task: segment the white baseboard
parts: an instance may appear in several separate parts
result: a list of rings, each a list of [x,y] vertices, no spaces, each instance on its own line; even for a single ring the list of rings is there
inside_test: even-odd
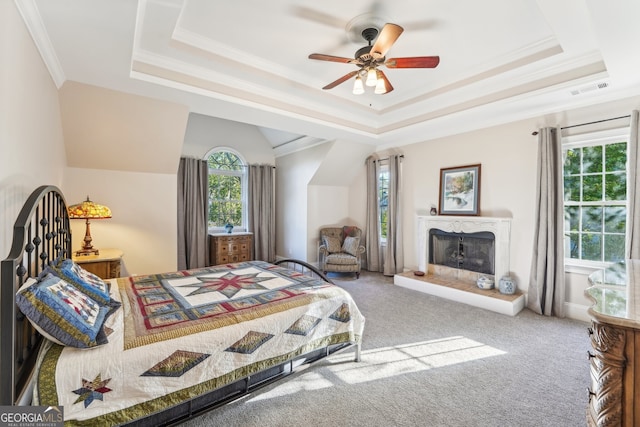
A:
[[[566,317],[573,319],[582,321],[590,323],[592,319],[588,312],[588,306],[579,304],[565,302],[564,306],[565,308],[565,313]]]

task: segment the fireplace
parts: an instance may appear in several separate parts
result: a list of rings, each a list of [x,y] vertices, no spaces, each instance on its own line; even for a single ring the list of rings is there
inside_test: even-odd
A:
[[[509,274],[510,218],[446,216],[418,216],[418,269],[427,272],[430,266],[443,266],[457,269],[461,271],[494,276],[496,281]]]
[[[493,289],[489,290],[479,289],[474,282],[482,275],[492,276],[496,282],[501,278],[509,274],[510,234],[511,219],[507,218],[447,216],[417,216],[418,237],[418,270],[428,274],[418,275],[411,271],[394,275],[394,284],[400,286],[508,315],[514,316],[525,307],[525,295],[518,292],[512,295],[504,295]],[[439,256],[441,245],[443,249]]]
[[[469,233],[448,232],[432,227],[429,231],[429,264],[438,265],[453,268],[466,270],[489,275],[494,275],[495,271],[495,252],[494,245],[495,237],[492,232],[484,231]]]

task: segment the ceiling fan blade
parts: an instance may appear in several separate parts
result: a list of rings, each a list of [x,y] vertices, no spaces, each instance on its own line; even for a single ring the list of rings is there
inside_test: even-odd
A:
[[[328,14],[315,9],[303,6],[293,6],[291,9],[295,15],[301,18],[321,24],[326,25],[330,27],[342,29],[347,25],[347,22],[333,15]]]
[[[375,58],[381,58],[385,56],[387,52],[395,42],[402,33],[404,31],[402,27],[396,24],[386,23],[377,38],[370,52],[371,55]]]
[[[386,66],[389,68],[434,68],[438,65],[440,60],[439,56],[421,56],[419,57],[415,57],[393,58],[387,59],[384,64]]]
[[[309,59],[328,61],[343,63],[351,63],[355,62],[355,60],[351,58],[340,57],[336,56],[322,54],[314,53],[308,56]]]
[[[350,79],[354,76],[358,74],[359,70],[355,70],[345,75],[331,83],[323,87],[322,89],[326,90],[331,89],[346,81]]]
[[[383,79],[385,87],[385,91],[384,94],[388,93],[394,90],[394,89],[387,77],[384,73],[383,71],[378,69],[377,71],[377,75],[378,77]]]

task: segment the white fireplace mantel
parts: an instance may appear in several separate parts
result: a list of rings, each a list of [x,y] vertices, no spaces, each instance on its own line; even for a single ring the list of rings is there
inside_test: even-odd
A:
[[[465,233],[472,233],[485,231],[493,233],[495,238],[494,246],[495,250],[495,263],[494,267],[496,284],[500,278],[509,274],[510,240],[510,230],[511,218],[484,217],[478,216],[427,216],[419,215],[417,219],[418,221],[418,267],[420,271],[427,271],[429,256],[429,230],[434,229],[438,229],[446,232]]]

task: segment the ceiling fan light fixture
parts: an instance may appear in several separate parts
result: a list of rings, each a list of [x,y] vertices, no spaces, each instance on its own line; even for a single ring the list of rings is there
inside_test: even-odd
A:
[[[353,90],[353,94],[355,95],[359,95],[364,93],[364,86],[362,80],[362,78],[358,75],[355,80]]]
[[[385,94],[387,91],[384,79],[382,78],[378,78],[376,84],[374,92],[376,94]]]
[[[376,68],[372,67],[369,67],[367,71],[367,76],[366,83],[364,83],[368,86],[376,86],[378,78],[377,77]]]

